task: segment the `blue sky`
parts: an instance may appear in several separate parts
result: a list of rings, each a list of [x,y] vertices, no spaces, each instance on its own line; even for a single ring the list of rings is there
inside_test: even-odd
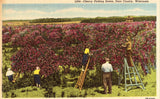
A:
[[[142,16],[152,15],[156,16],[156,5],[155,3],[149,4],[3,4],[2,7],[2,20],[12,20],[23,19],[27,19],[46,18],[63,18],[82,17],[95,17],[99,16],[103,17],[114,16],[125,16],[129,15]]]

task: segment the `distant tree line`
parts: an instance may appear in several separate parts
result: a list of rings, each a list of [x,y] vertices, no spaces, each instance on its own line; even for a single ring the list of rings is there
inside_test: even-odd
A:
[[[30,21],[30,23],[41,23],[54,22],[61,22],[72,21],[70,19],[64,18],[44,18],[40,19],[35,19]]]
[[[42,23],[55,22],[63,22],[76,21],[81,21],[87,18],[42,18],[40,19],[35,19],[30,21],[30,23]]]
[[[156,16],[144,16],[140,17],[133,17],[133,20],[136,21],[156,21]]]
[[[26,21],[27,22],[31,20],[2,20],[2,22],[21,22],[24,21],[22,22]]]
[[[110,23],[119,22],[123,22],[127,19],[124,17],[95,17],[97,18],[92,18],[86,19],[81,21],[81,23]]]
[[[97,18],[93,18],[82,20],[81,23],[111,23],[122,22],[126,21],[127,17],[95,17]],[[140,16],[138,17],[133,17],[133,21],[156,21],[156,16]]]
[[[126,21],[127,17],[128,16],[121,17],[115,16],[117,17],[103,17],[89,18],[77,17],[79,18],[44,18],[31,20],[28,22],[33,23],[41,23],[56,22],[64,22],[77,21],[81,21],[81,23],[111,23],[122,22]],[[156,21],[156,16],[137,16],[139,17],[135,16],[131,16],[133,17],[133,21]]]

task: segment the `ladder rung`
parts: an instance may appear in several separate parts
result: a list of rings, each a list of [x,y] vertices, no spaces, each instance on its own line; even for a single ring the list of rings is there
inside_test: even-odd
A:
[[[131,78],[129,79],[133,79],[135,78]]]
[[[125,86],[140,86],[140,84],[128,84]]]
[[[124,73],[127,74],[136,74],[134,73]]]
[[[135,84],[127,84],[127,86],[132,85],[139,85],[139,86],[143,84],[144,83],[139,83]]]
[[[135,67],[128,66],[128,68],[133,68]]]

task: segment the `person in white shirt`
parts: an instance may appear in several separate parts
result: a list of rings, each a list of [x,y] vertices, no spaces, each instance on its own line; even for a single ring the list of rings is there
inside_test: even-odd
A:
[[[111,73],[113,70],[112,66],[109,62],[109,58],[105,58],[106,63],[102,64],[102,65],[101,69],[103,73],[103,77],[104,91],[106,95],[107,93],[107,85],[108,87],[109,94],[113,93],[112,92],[112,86]]]
[[[14,73],[9,67],[6,73],[6,77],[7,76],[9,81],[12,82],[13,80],[13,75]]]

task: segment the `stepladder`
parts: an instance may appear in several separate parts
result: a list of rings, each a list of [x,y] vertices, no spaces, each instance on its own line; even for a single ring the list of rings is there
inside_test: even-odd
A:
[[[134,65],[133,66],[129,66],[126,58],[124,58],[124,66],[122,71],[121,72],[121,76],[119,76],[119,82],[118,83],[119,85],[122,80],[123,79],[124,79],[125,87],[125,91],[129,91],[130,90],[134,87],[138,87],[144,89],[145,89],[144,86],[144,84],[143,83],[140,75],[132,59],[131,59]]]
[[[90,56],[86,65],[86,67],[84,71],[81,71],[80,75],[77,82],[75,86],[75,88],[78,88],[79,86],[79,90],[83,90],[82,89],[86,75],[87,70],[89,65],[90,60]]]

